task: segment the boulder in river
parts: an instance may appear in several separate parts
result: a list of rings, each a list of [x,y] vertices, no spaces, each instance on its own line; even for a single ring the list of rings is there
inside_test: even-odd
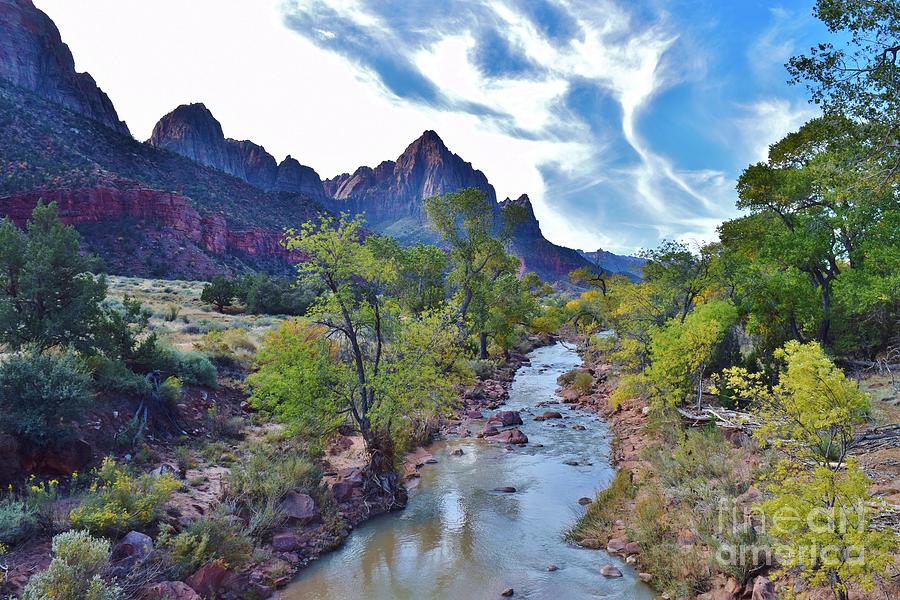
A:
[[[585,506],[589,505],[593,502],[590,498],[586,497],[582,497],[578,499],[578,504]]]
[[[504,493],[515,493],[518,489],[512,486],[504,486],[502,487],[494,488],[494,491]]]
[[[507,427],[515,425],[522,425],[523,423],[519,411],[498,411],[487,420],[486,427],[491,424],[497,427]]]
[[[613,565],[609,564],[602,566],[600,571],[601,575],[608,578],[619,578],[623,576],[621,571]]]
[[[526,435],[517,428],[511,428],[513,429],[506,430],[490,436],[491,441],[520,445],[529,443]]]
[[[514,595],[514,592],[513,588],[507,588],[507,589],[502,592],[501,591],[501,596],[506,597],[510,597]]]
[[[611,538],[608,542],[606,549],[610,553],[620,553],[624,552],[627,545],[627,540],[620,538]]]
[[[543,419],[560,419],[562,418],[562,414],[560,412],[556,411],[546,411],[542,414]]]

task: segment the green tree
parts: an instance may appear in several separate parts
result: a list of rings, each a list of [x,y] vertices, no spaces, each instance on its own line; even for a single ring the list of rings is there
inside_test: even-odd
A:
[[[237,293],[237,289],[234,281],[228,279],[221,275],[216,275],[202,289],[200,297],[201,301],[215,306],[218,312],[223,312],[225,308],[232,305]]]
[[[309,318],[324,329],[323,333],[336,360],[328,370],[320,372],[322,348],[316,353],[309,343],[302,344],[304,376],[311,380],[326,381],[332,393],[315,408],[323,414],[323,423],[333,423],[342,415],[350,419],[362,435],[371,454],[372,466],[377,473],[386,473],[393,468],[393,443],[410,417],[423,419],[441,410],[453,399],[452,384],[454,379],[447,371],[448,356],[458,333],[446,314],[428,312],[418,315],[402,312],[403,303],[390,293],[397,289],[399,268],[396,257],[383,252],[383,242],[373,235],[363,240],[362,221],[342,215],[339,220],[325,216],[317,223],[305,223],[299,231],[289,231],[286,236],[286,247],[302,254],[307,259],[298,265],[299,279],[319,281],[326,289],[309,313]],[[269,358],[275,371],[282,362]],[[281,398],[270,396],[273,401],[281,403]],[[406,343],[412,336],[416,344]]]
[[[79,253],[79,235],[73,228],[67,227],[60,222],[55,204],[44,206],[40,201],[33,211],[24,233],[7,219],[0,226],[0,341],[14,349],[33,344],[42,349],[73,344],[77,346],[87,345],[100,314],[100,303],[106,294],[106,283],[104,277],[95,277],[89,272],[97,266],[92,259]]]
[[[468,188],[456,192],[425,199],[428,217],[449,247],[453,264],[448,280],[456,289],[455,302],[458,307],[459,322],[462,330],[468,335],[476,335],[478,339],[479,357],[485,360],[488,356],[489,325],[492,289],[495,283],[503,274],[516,273],[518,269],[518,261],[507,254],[506,247],[515,226],[521,218],[521,207],[511,205],[499,213],[483,191],[473,188]]]
[[[731,301],[711,300],[699,306],[688,315],[683,322],[676,318],[671,319],[666,325],[652,334],[650,348],[651,364],[643,373],[652,390],[651,405],[657,408],[664,406],[674,406],[685,401],[695,394],[699,403],[702,396],[703,380],[709,368],[716,358],[716,354],[728,331],[737,321],[737,313]]]
[[[880,507],[868,494],[869,481],[856,462],[848,458],[854,424],[862,420],[869,408],[868,397],[833,364],[818,343],[801,344],[793,339],[775,354],[775,359],[784,362],[776,386],[767,387],[763,374],[736,367],[724,370],[724,380],[727,387],[753,405],[762,425],[753,434],[762,444],[771,444],[781,455],[766,479],[767,498],[760,506],[771,522],[769,534],[781,544],[775,550],[784,569],[797,569],[812,585],[828,585],[839,600],[848,599],[848,583],[858,583],[864,590],[871,591],[876,576],[884,572],[893,562],[893,554],[898,548],[897,538],[892,532],[871,529],[871,513]]]

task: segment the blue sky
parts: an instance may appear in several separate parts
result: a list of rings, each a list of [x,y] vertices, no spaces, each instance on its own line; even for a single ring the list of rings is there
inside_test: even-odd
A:
[[[784,61],[828,36],[811,14],[813,2],[612,0],[265,0],[250,10],[238,0],[198,0],[186,6],[167,0],[142,5],[135,0],[93,0],[73,8],[64,0],[36,0],[55,19],[74,52],[78,67],[92,72],[137,136],[144,139],[157,118],[181,102],[206,101],[230,137],[251,138],[279,155],[291,153],[326,177],[396,156],[424,129],[436,129],[451,149],[485,172],[502,197],[529,193],[547,238],[567,246],[628,252],[671,238],[699,241],[713,238],[716,224],[735,215],[734,180],[745,165],[763,158],[767,146],[815,114],[802,87],[788,86]],[[165,48],[103,27],[103,21],[153,31],[152,40],[166,40]],[[175,5],[178,23],[170,22]]]

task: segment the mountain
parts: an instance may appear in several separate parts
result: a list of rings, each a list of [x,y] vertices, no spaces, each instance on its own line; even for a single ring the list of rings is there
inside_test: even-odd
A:
[[[556,245],[546,239],[542,233],[528,195],[523,195],[515,199],[506,199],[500,203],[500,207],[517,206],[521,208],[522,221],[514,227],[511,245],[513,254],[520,257],[523,271],[533,271],[546,281],[562,281],[573,270],[591,266],[578,251]]]
[[[30,0],[0,0],[0,78],[75,112],[82,114],[123,134],[129,134],[128,129],[124,122],[120,121],[113,104],[88,73],[76,73],[74,66],[74,59],[67,45],[62,42],[60,34],[54,23],[46,14],[36,8]]]
[[[496,202],[496,192],[484,174],[449,150],[436,132],[429,130],[409,145],[395,161],[386,161],[373,168],[361,166],[351,174],[345,173],[325,181],[325,191],[333,199],[329,205],[336,210],[365,215],[368,225],[381,232],[388,233],[402,240],[436,241],[436,234],[428,228],[423,202],[425,198],[471,187],[484,191],[492,202]]]
[[[647,260],[639,257],[618,255],[601,249],[592,252],[588,252],[580,250],[576,251],[592,263],[610,272],[626,274],[632,276],[631,279],[640,280],[642,276],[642,269]]]
[[[160,119],[155,126],[148,143],[156,147],[171,151],[210,167],[239,178],[263,190],[301,193],[313,198],[324,199],[325,193],[321,179],[313,169],[288,156],[280,163],[260,145],[248,140],[236,140],[225,137],[220,123],[202,102],[180,106]]]

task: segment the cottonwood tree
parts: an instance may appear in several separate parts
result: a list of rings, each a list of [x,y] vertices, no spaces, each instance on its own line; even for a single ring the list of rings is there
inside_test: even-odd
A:
[[[783,363],[776,386],[768,387],[762,373],[751,373],[739,366],[724,370],[723,380],[729,390],[752,406],[762,425],[753,433],[761,444],[772,445],[780,455],[774,467],[765,477],[767,497],[759,506],[768,518],[768,533],[780,544],[774,549],[785,570],[795,569],[812,584],[829,586],[838,600],[849,598],[848,584],[854,583],[871,592],[877,577],[892,564],[899,543],[893,532],[872,530],[871,517],[881,506],[868,492],[870,482],[858,465],[849,455],[854,427],[868,413],[868,397],[832,363],[818,343],[801,344],[793,339],[775,353],[775,359]]]

